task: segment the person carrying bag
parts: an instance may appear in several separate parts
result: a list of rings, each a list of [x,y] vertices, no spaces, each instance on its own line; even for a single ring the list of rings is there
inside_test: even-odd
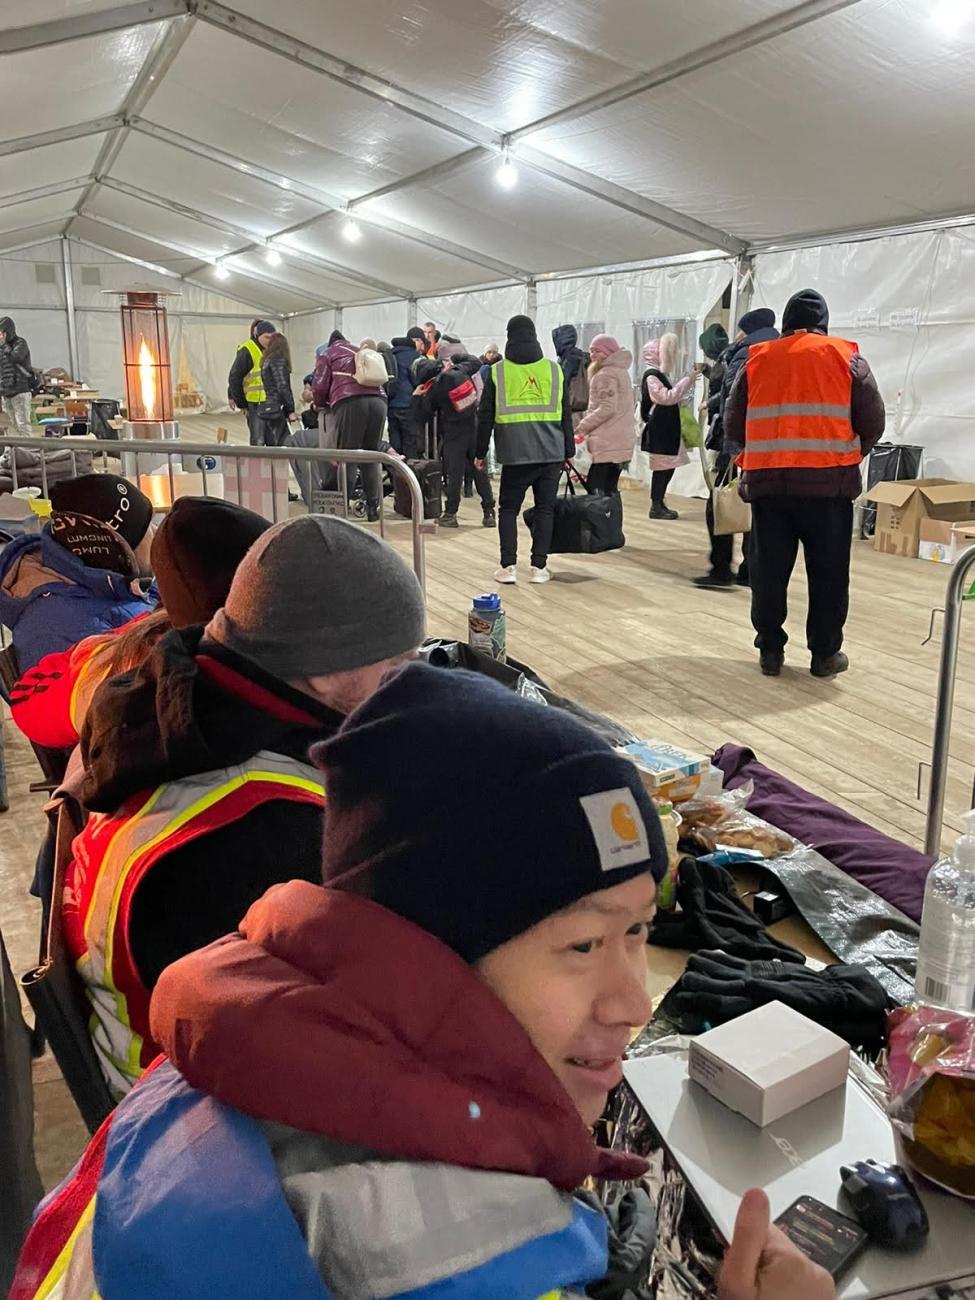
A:
[[[597,554],[624,547],[622,498],[617,490],[610,493],[591,491],[592,473],[587,481],[566,461],[565,468],[566,479],[563,495],[555,501],[551,553]],[[529,528],[533,526],[535,513],[533,508],[524,512],[524,521]],[[573,483],[573,476],[584,491],[578,494]]]

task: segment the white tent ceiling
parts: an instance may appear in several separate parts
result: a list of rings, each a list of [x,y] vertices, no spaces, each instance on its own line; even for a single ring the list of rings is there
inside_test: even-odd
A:
[[[239,300],[282,313],[393,298],[423,298],[457,288],[719,249],[724,255],[805,235],[957,217],[975,208],[975,153],[971,152],[975,21],[949,31],[943,10],[963,11],[967,0],[693,0],[378,0],[357,9],[329,0],[236,0],[234,8],[209,0],[0,0],[0,77],[7,109],[0,121],[0,249],[61,234],[161,267]],[[494,177],[504,147],[520,170],[516,187],[502,190]],[[359,243],[344,238],[348,207],[362,229]],[[264,244],[273,236],[284,261],[269,267]]]

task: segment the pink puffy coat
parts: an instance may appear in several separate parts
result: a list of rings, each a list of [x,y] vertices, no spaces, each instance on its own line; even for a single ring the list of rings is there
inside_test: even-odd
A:
[[[634,413],[634,391],[629,369],[632,362],[632,355],[627,349],[620,349],[608,355],[601,369],[591,377],[589,406],[577,428],[577,435],[584,438],[594,464],[629,462],[634,451],[636,433]]]

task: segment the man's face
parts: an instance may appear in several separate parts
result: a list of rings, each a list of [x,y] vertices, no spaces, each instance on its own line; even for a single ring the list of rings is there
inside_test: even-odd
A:
[[[134,551],[134,555],[138,565],[138,574],[140,578],[147,578],[152,576],[150,558],[151,544],[157,530],[157,525],[151,521],[146,533]]]
[[[419,338],[414,336],[413,341],[415,348],[418,352],[426,352],[426,345],[423,338]]]
[[[739,329],[735,336],[735,341],[738,342],[742,341],[747,337],[743,329]]]
[[[6,343],[7,339],[6,331],[0,330],[0,344]]]
[[[586,1125],[595,1124],[604,1109],[609,1091],[622,1080],[621,1060],[633,1029],[645,1024],[653,1010],[646,988],[646,935],[654,908],[655,886],[647,874],[589,896],[549,918],[487,955],[477,965],[479,974],[518,1019],[541,1054],[573,1100]]]
[[[428,342],[431,343],[434,341],[434,336],[436,332],[436,328],[434,324],[430,322],[427,322],[424,327],[424,334]]]
[[[265,332],[257,336],[257,341],[262,350],[266,349],[273,336],[272,333]]]

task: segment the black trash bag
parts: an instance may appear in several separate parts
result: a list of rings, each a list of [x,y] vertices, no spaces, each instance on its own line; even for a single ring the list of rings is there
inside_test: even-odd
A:
[[[558,694],[546,685],[531,668],[509,657],[504,664],[462,642],[431,638],[420,648],[420,656],[434,666],[449,668],[461,668],[488,676],[522,696],[539,703],[563,709],[588,725],[613,746],[620,747],[635,743],[640,739],[623,726],[597,712]]]
[[[923,453],[923,447],[911,445],[899,445],[884,441],[877,444],[869,456],[867,468],[867,490],[871,489],[879,482],[911,480],[919,477]],[[877,503],[865,502],[861,519],[861,536],[865,539],[873,538],[875,532],[877,511]]]

